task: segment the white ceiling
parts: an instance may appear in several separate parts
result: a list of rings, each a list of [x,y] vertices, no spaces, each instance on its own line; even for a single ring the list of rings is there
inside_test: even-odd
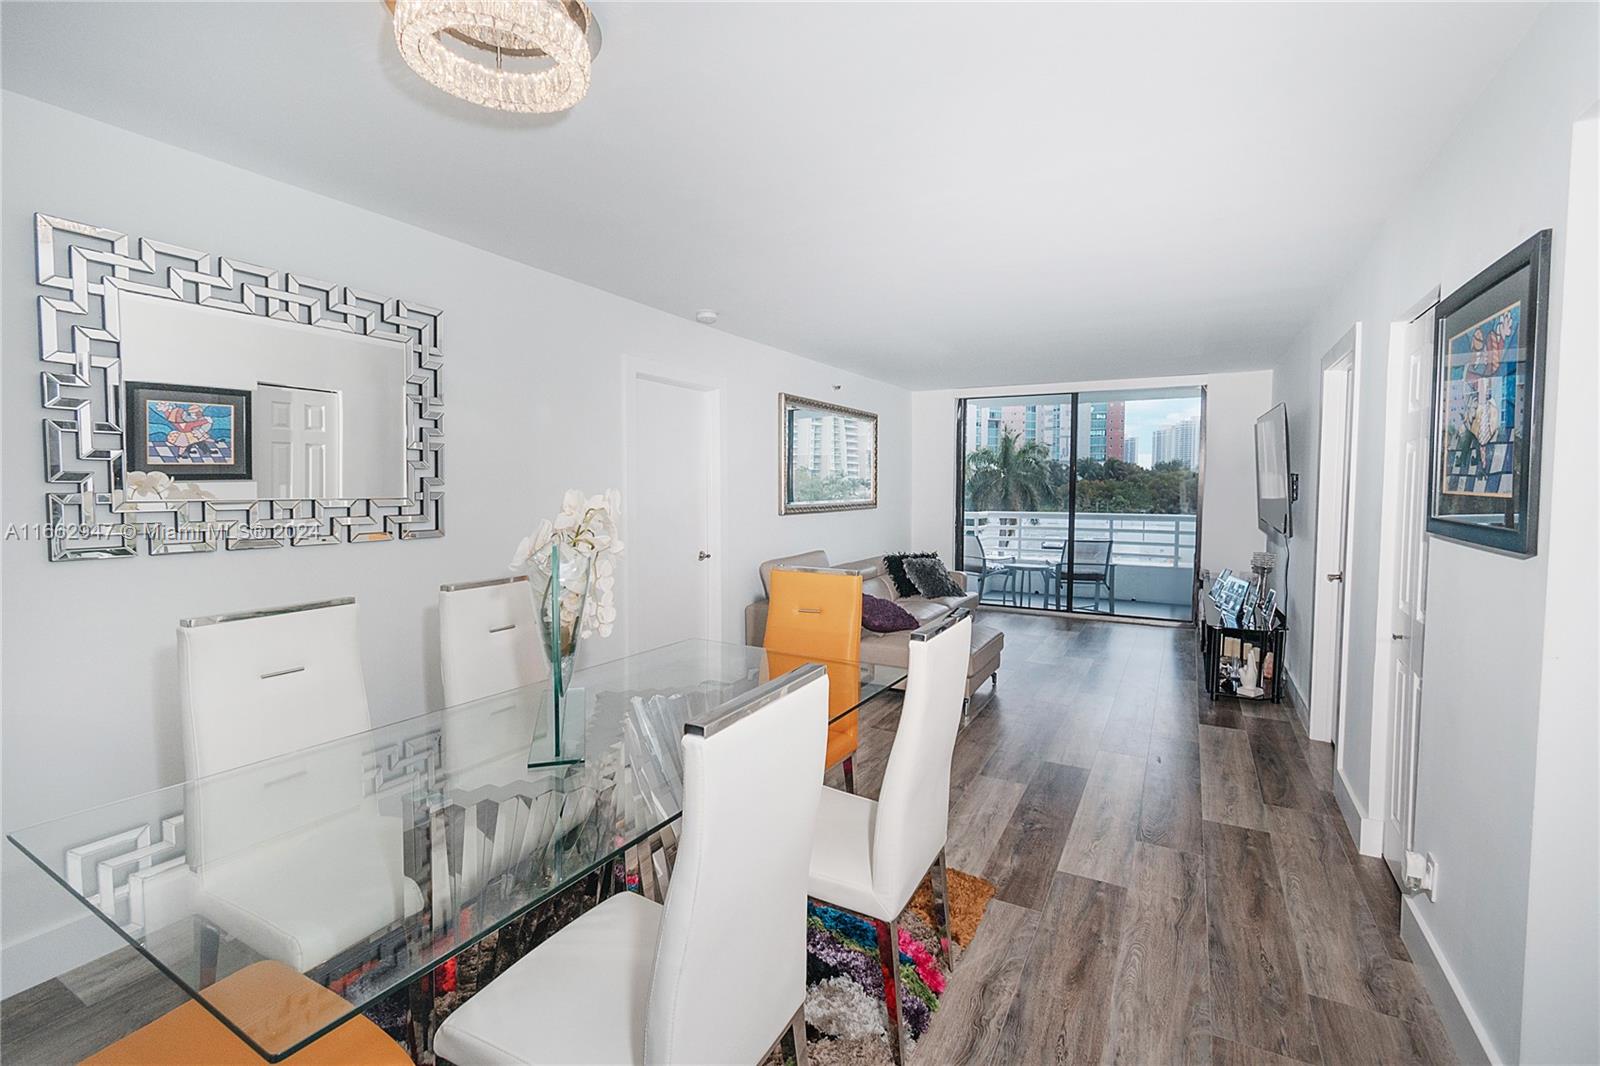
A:
[[[1047,5],[949,4],[595,4],[605,37],[589,98],[563,117],[517,119],[473,108],[425,85],[400,63],[382,0],[317,4],[3,4],[4,87],[390,215],[683,316],[715,307],[722,329],[914,388],[1088,379],[1269,366],[1298,332],[1538,13],[1531,4]]]

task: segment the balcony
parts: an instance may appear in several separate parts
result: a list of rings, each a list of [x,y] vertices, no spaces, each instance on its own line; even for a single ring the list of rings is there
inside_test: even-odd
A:
[[[1069,529],[1067,512],[969,511],[964,515],[964,533],[977,535],[991,574],[983,583],[982,603],[1059,610],[1095,611],[1137,617],[1188,620],[1192,618],[1197,522],[1194,514],[1079,513],[1076,520],[1078,559],[1075,571],[1080,580],[1056,584],[1056,568],[1066,562],[1064,548]],[[981,566],[970,547],[964,553],[964,568],[975,575]]]

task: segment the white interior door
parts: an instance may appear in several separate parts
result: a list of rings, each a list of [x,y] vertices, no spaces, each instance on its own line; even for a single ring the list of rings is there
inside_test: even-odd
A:
[[[704,387],[637,373],[630,378],[629,499],[624,502],[629,645],[637,652],[690,638],[719,639],[721,634],[718,599],[720,560],[717,556],[715,508],[720,455],[718,393]]]
[[[342,421],[340,396],[337,392],[263,384],[256,385],[257,463],[263,468],[254,475],[274,499],[322,499],[343,497]]]
[[[1345,575],[1348,546],[1348,510],[1352,440],[1351,434],[1356,334],[1354,330],[1324,359],[1322,375],[1315,552],[1316,580],[1313,601],[1313,625],[1309,735],[1313,740],[1326,741],[1335,738],[1342,701],[1347,647]]]
[[[1405,329],[1402,349],[1403,397],[1396,428],[1399,465],[1396,541],[1393,547],[1396,570],[1390,607],[1389,712],[1389,752],[1382,853],[1398,883],[1404,884],[1405,853],[1412,847],[1416,780],[1418,729],[1422,691],[1428,549],[1425,527],[1435,315],[1431,307]]]

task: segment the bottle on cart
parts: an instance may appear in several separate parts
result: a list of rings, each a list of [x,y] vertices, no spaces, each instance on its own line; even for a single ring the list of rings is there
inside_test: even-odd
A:
[[[1253,644],[1247,650],[1243,667],[1240,672],[1237,691],[1240,696],[1259,697],[1264,694],[1264,690],[1260,685],[1261,672],[1260,667],[1261,649]]]

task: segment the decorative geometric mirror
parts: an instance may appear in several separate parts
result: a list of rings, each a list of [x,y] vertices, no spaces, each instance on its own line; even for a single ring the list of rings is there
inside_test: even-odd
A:
[[[45,468],[47,482],[68,490],[48,493],[44,534],[52,561],[123,556],[190,552],[442,537],[440,310],[39,213],[35,218],[39,304]]]

